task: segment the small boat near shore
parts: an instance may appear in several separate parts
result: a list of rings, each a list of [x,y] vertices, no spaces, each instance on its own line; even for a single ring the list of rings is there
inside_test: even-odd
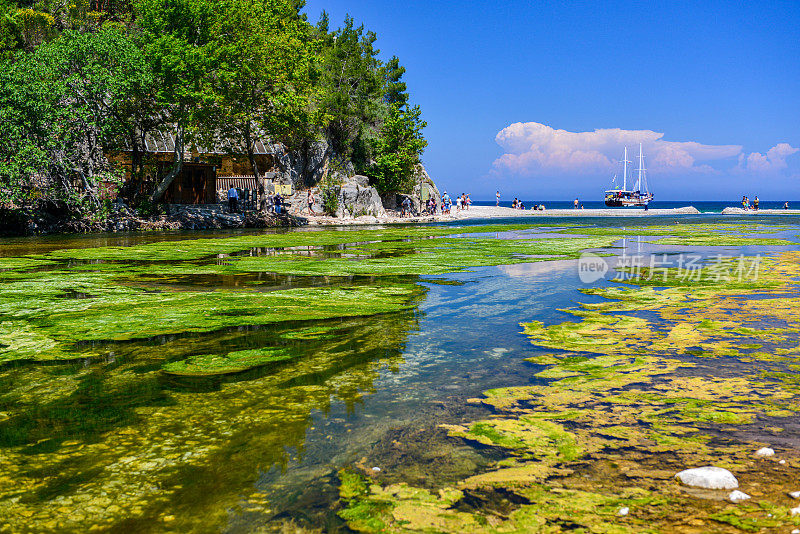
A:
[[[605,191],[605,205],[608,207],[633,207],[642,206],[646,208],[653,199],[653,194],[648,190],[642,145],[640,142],[639,151],[639,164],[637,180],[632,190],[627,188],[627,169],[630,162],[627,158],[627,146],[624,150],[623,163],[623,185],[621,189],[614,189]],[[616,174],[613,181],[616,182]],[[644,187],[644,192],[640,191]]]

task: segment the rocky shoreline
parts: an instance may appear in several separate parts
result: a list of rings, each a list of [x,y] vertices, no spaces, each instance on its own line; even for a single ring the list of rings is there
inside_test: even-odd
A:
[[[101,222],[81,221],[69,223],[30,219],[25,227],[14,233],[22,235],[29,234],[144,231],[157,230],[192,230],[316,226],[344,226],[433,223],[480,219],[549,217],[641,217],[701,214],[694,206],[668,209],[584,209],[518,210],[506,207],[472,206],[469,210],[453,211],[449,214],[421,215],[401,217],[399,211],[388,208],[364,210],[362,215],[354,216],[346,209],[334,216],[308,213],[307,205],[296,203],[287,214],[262,213],[252,210],[229,214],[227,204],[187,205],[168,205],[165,214],[149,217],[142,217],[122,206],[108,220]],[[730,207],[723,210],[722,215],[800,215],[800,210],[746,210]],[[354,199],[360,192],[352,192],[344,188],[345,194]],[[372,204],[376,204],[374,194],[366,195]],[[308,193],[303,191],[295,195],[295,200]]]

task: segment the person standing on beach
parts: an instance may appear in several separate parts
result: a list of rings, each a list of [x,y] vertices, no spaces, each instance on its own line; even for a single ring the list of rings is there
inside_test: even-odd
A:
[[[314,199],[313,194],[311,189],[309,189],[308,192],[307,199],[309,214],[315,214],[313,207],[314,203]]]
[[[757,195],[756,195],[753,202],[754,206],[754,210],[756,210],[756,212],[759,208],[759,199]]]
[[[574,201],[574,209],[578,209],[579,207],[579,200],[576,196],[576,199]]]
[[[783,209],[788,210],[789,208],[789,206],[788,201],[784,203]]]
[[[500,198],[500,194],[499,189],[496,193],[496,207],[499,207]]]

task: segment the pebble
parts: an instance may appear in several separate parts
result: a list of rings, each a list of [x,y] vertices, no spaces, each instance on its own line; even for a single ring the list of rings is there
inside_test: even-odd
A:
[[[776,455],[775,454],[775,452],[772,448],[764,447],[756,451],[755,455],[761,457],[768,457]]]
[[[792,491],[794,492],[789,492],[789,496],[795,499],[800,499],[800,491]]]
[[[627,507],[622,507],[618,512],[617,516],[624,516],[628,515],[629,511],[629,508]]]
[[[800,534],[800,529],[795,529],[791,531],[791,534]]]
[[[377,472],[376,473],[381,471],[382,470],[378,467],[373,467],[372,470],[373,472]]]
[[[783,460],[783,459],[779,461],[779,464],[786,464],[786,460]]]
[[[800,507],[795,507],[790,510],[791,515],[794,516],[800,514]]]
[[[691,486],[709,489],[734,489],[738,488],[738,481],[730,471],[722,468],[711,466],[688,469],[680,472],[675,475],[682,483]]]
[[[728,499],[733,503],[738,503],[749,499],[752,497],[745,493],[738,490],[735,490],[728,495]]]

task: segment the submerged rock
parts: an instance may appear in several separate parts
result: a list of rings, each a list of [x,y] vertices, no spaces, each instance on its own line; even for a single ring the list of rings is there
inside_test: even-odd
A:
[[[768,457],[776,455],[775,454],[775,452],[772,448],[764,447],[756,451],[755,455],[761,457]]]
[[[738,481],[730,471],[722,468],[711,466],[706,467],[687,469],[676,474],[676,477],[684,484],[690,486],[708,489],[734,489],[738,488]]]
[[[749,499],[752,497],[747,494],[738,490],[734,490],[728,495],[728,499],[733,503],[738,503]]]

